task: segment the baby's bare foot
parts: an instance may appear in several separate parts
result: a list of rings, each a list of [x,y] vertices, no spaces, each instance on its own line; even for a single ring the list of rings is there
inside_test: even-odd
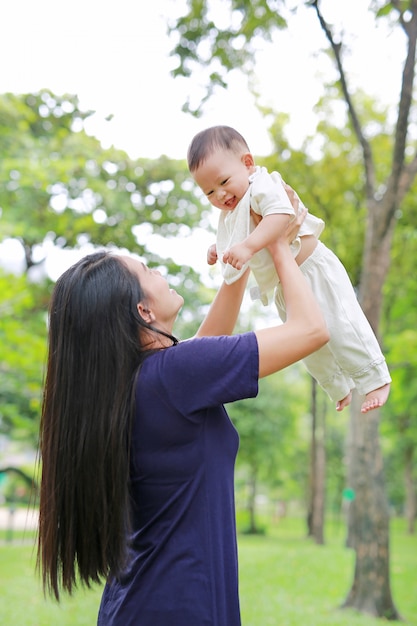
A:
[[[386,403],[390,390],[390,384],[388,383],[381,387],[374,390],[366,394],[365,400],[362,405],[361,410],[362,413],[365,413],[371,410],[378,408],[382,406]]]
[[[350,391],[349,394],[344,398],[336,403],[336,409],[337,411],[341,411],[347,406],[351,403],[352,398],[352,394]]]

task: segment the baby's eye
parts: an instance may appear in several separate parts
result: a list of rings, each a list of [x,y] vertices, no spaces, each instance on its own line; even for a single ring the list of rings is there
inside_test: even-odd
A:
[[[207,198],[208,197],[213,194],[213,191],[210,191],[206,193]]]
[[[225,185],[229,180],[229,178],[226,179],[221,182],[221,185]]]

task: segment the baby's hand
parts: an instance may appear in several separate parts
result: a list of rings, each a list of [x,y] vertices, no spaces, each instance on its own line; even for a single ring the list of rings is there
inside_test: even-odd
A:
[[[218,258],[217,253],[216,246],[217,245],[213,244],[208,248],[207,255],[207,263],[210,265],[214,265],[217,261]]]
[[[226,250],[223,256],[223,262],[232,265],[235,269],[239,270],[252,258],[253,254],[251,250],[243,243],[233,245],[229,250]]]

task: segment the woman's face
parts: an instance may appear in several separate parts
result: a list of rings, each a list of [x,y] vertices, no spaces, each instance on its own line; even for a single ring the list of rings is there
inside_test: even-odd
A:
[[[174,290],[170,288],[167,281],[158,270],[150,269],[143,263],[132,257],[123,256],[121,257],[129,269],[137,275],[139,281],[143,291],[146,294],[144,302],[138,303],[138,309],[141,316],[154,326],[169,333],[172,333],[172,328],[179,311],[183,305],[184,301],[183,297]]]

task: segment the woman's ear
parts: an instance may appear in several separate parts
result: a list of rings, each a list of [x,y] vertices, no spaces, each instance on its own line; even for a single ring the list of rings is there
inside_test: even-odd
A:
[[[155,319],[151,310],[146,307],[142,302],[141,302],[137,304],[137,309],[139,314],[146,323],[151,324],[154,320]]]

